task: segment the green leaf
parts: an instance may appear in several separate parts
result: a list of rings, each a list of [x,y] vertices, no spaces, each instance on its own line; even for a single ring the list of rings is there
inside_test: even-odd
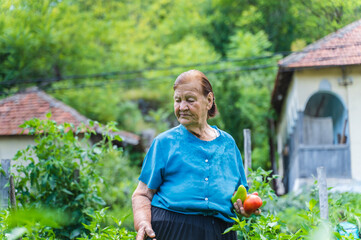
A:
[[[235,225],[232,226],[227,228],[223,233],[224,234],[225,234],[232,231],[236,230],[236,229]]]
[[[63,187],[62,191],[67,194],[70,195],[75,195],[73,193],[68,190],[64,188]]]
[[[77,228],[73,230],[70,235],[70,239],[73,239],[81,234],[81,230],[78,228]]]
[[[89,121],[89,126],[92,127],[94,126],[94,121],[92,120]]]
[[[241,229],[243,229],[247,224],[248,223],[244,220],[242,221],[238,223],[240,224],[238,224]]]
[[[65,136],[66,136],[66,140],[71,141],[74,139],[74,135],[72,129],[68,129],[68,131]]]
[[[46,118],[50,119],[52,115],[51,112],[49,112],[46,114]]]
[[[116,223],[118,227],[120,227],[122,223],[122,221],[118,219],[113,216],[111,216],[112,220]]]
[[[267,225],[272,228],[278,224],[278,222],[270,222],[272,223],[268,223]]]
[[[120,142],[124,140],[118,135],[116,135],[115,134],[114,139]]]
[[[6,173],[3,169],[1,165],[0,168],[0,173],[4,176],[6,176]]]
[[[75,199],[75,201],[77,201],[83,198],[84,198],[84,194],[79,194]]]
[[[53,190],[55,189],[56,185],[56,180],[52,177],[50,177],[48,181],[50,186],[50,189]]]
[[[337,237],[339,239],[343,239],[342,235],[338,232],[334,232],[335,237]]]
[[[106,205],[105,201],[100,197],[98,196],[94,196],[92,199],[92,201],[100,205]]]
[[[269,240],[261,234],[260,235],[261,239],[264,240]]]
[[[310,211],[312,211],[314,207],[317,203],[318,202],[314,199],[311,199],[309,202],[309,207]]]

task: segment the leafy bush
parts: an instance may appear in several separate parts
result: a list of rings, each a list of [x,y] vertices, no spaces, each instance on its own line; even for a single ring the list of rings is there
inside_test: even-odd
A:
[[[93,145],[90,144],[90,135],[96,133],[91,128],[94,123],[90,123],[90,127],[83,126],[75,127],[71,124],[66,123],[58,125],[56,122],[50,120],[51,114],[48,114],[46,120],[33,119],[28,121],[21,125],[24,130],[28,130],[30,135],[35,135],[35,141],[36,145],[27,147],[26,149],[18,152],[15,157],[16,162],[15,167],[18,174],[15,177],[15,186],[17,193],[17,201],[25,208],[41,208],[45,206],[52,209],[56,209],[68,214],[69,218],[68,224],[58,229],[53,229],[56,235],[72,239],[79,235],[85,231],[83,224],[91,221],[90,215],[106,203],[99,195],[97,182],[102,181],[94,169],[102,155],[114,150],[111,142],[112,136],[104,135],[101,141]],[[114,124],[105,128],[105,132],[109,129],[114,127]]]
[[[71,90],[65,92],[59,91],[55,93],[55,97],[76,109],[82,114],[87,117],[98,121],[102,123],[107,123],[113,121],[119,122],[119,128],[123,129],[127,129],[127,131],[135,132],[139,132],[148,126],[145,122],[136,102],[134,101],[127,101],[122,94],[122,90],[116,89],[110,85],[106,85],[102,88],[91,89]],[[90,95],[97,97],[89,98]]]
[[[13,240],[17,240],[21,238],[24,240],[33,240],[64,239],[54,234],[53,229],[59,227],[59,225],[64,224],[65,219],[62,219],[65,215],[50,209],[33,209],[29,210],[21,209],[22,210],[11,212],[7,210],[0,211],[0,239]],[[88,232],[77,238],[78,240],[95,239],[107,239],[124,240],[135,239],[136,233],[128,230],[122,226],[123,219],[119,220],[113,217],[113,224],[108,226],[104,227],[104,221],[106,217],[105,212],[108,208],[102,208],[104,209],[94,211],[89,217],[92,221],[88,224],[84,224],[84,227]]]
[[[16,240],[22,237],[23,240],[34,239],[55,239],[55,235],[53,231],[54,228],[58,228],[64,225],[68,219],[66,215],[59,210],[45,209],[22,209],[17,211],[12,211],[4,210],[0,212],[0,239]]]
[[[135,239],[136,235],[136,233],[131,231],[126,230],[125,228],[121,226],[123,221],[116,218],[112,218],[115,224],[107,226],[102,228],[101,225],[102,221],[104,224],[104,220],[106,216],[105,214],[106,208],[103,209],[99,211],[96,211],[92,216],[91,214],[92,219],[91,223],[88,225],[84,225],[86,229],[90,232],[87,236],[83,234],[83,237],[79,238],[76,239],[81,240],[85,240],[102,239],[127,240],[131,240]]]
[[[131,197],[138,183],[137,176],[139,176],[139,171],[137,167],[132,167],[129,161],[129,157],[120,151],[110,151],[107,153],[102,155],[99,164],[97,164],[96,168],[103,181],[97,183],[99,188],[100,195],[104,200],[109,208],[107,216],[105,219],[107,224],[111,224],[113,221],[110,216],[123,217],[123,225],[129,229],[133,228]]]

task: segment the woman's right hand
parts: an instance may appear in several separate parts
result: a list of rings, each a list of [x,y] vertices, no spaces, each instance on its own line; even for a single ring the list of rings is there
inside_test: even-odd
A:
[[[147,238],[148,237],[152,239],[152,240],[156,240],[155,237],[155,232],[154,232],[150,223],[145,221],[143,221],[138,224],[139,228],[137,234],[136,240],[143,240]]]
[[[132,202],[134,218],[134,225],[136,232],[137,230],[137,235],[136,240],[142,240],[149,236],[152,240],[156,240],[155,238],[155,234],[152,228],[151,223],[151,202],[153,197],[156,192],[156,190],[149,189],[146,184],[140,181],[137,187],[132,196]]]
[[[240,199],[236,199],[238,200],[234,203],[234,207],[237,213],[245,217],[250,217],[252,214],[259,215],[261,214],[261,210],[259,209],[258,209],[251,213],[247,213],[244,209],[242,202],[242,200]]]

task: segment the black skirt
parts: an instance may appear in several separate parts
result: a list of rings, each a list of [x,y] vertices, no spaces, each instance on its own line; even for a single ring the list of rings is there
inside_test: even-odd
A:
[[[227,228],[232,226],[233,224],[211,216],[194,215],[190,215],[182,214],[170,211],[160,208],[152,206],[152,219],[151,221],[153,229],[155,232],[157,240],[237,240],[237,233],[232,231],[226,234],[222,234]]]

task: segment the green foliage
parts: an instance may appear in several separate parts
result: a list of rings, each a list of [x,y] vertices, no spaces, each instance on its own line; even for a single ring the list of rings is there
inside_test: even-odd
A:
[[[270,97],[276,72],[275,68],[278,57],[235,62],[226,62],[210,65],[201,65],[208,62],[268,55],[278,51],[299,50],[308,44],[358,19],[361,12],[360,0],[332,0],[328,1],[310,0],[273,1],[265,0],[203,0],[199,1],[177,0],[146,1],[50,0],[39,1],[17,0],[2,0],[0,4],[0,84],[0,93],[21,89],[33,84],[26,84],[26,80],[37,78],[53,78],[51,82],[40,82],[34,83],[44,89],[59,88],[54,95],[86,116],[103,123],[117,120],[121,129],[140,133],[143,129],[153,127],[160,133],[175,124],[172,109],[172,84],[177,75],[191,68],[197,68],[202,71],[240,68],[233,72],[218,74],[206,74],[213,84],[220,115],[209,122],[232,134],[241,150],[243,149],[243,129],[248,128],[252,131],[252,156],[254,169],[261,167],[270,169],[267,118],[273,117],[270,108]],[[109,205],[111,214],[122,216],[129,213],[129,195],[133,188],[133,174],[136,170],[130,168],[124,155],[113,149],[103,156],[104,148],[100,146],[87,146],[89,143],[75,144],[76,136],[65,129],[73,127],[68,125],[56,126],[47,125],[54,134],[43,134],[36,147],[31,147],[16,156],[30,164],[18,168],[24,179],[18,178],[19,193],[23,195],[18,201],[25,206],[39,206],[45,204],[71,212],[71,223],[82,229],[80,222],[90,222],[89,212],[103,204]],[[308,202],[317,195],[290,195],[286,198],[277,198],[268,187],[270,181],[264,172],[257,172],[254,177],[259,180],[250,186],[264,197],[267,216],[273,223],[291,219],[286,231],[274,228],[280,225],[268,226],[263,216],[259,230],[250,227],[257,218],[246,222],[257,237],[295,233],[305,219],[297,213],[309,210],[303,202]],[[353,204],[344,209],[341,205],[342,200],[336,200],[332,209],[339,208],[349,221],[357,223],[358,213],[351,214],[355,206],[359,207],[353,196],[346,195]],[[101,72],[123,72],[110,75],[99,74],[94,80],[79,76],[72,80],[57,81],[66,76],[99,73]],[[79,169],[79,182],[75,181],[74,172]],[[106,163],[102,166],[96,163],[99,157]],[[331,212],[331,216],[336,219],[341,213]],[[174,64],[187,66],[166,69]],[[126,74],[124,71],[149,69]],[[94,170],[101,172],[102,182]],[[256,69],[241,70],[251,65]],[[82,88],[88,84],[93,84],[92,88]],[[113,175],[122,177],[119,182]],[[41,124],[35,120],[31,124]],[[29,128],[35,134],[35,128]]]
[[[22,209],[15,212],[11,212],[7,210],[0,211],[0,239],[15,240],[19,239],[30,240],[64,239],[65,238],[60,238],[54,234],[53,230],[64,224],[67,221],[66,216],[59,211],[55,211],[50,209],[36,209],[26,210]],[[119,220],[115,218],[111,219],[114,223],[108,226],[104,226],[106,216],[105,214],[106,208],[94,211],[89,217],[92,220],[87,224],[83,224],[88,233],[82,233],[82,235],[77,237],[69,237],[72,239],[84,240],[89,239],[113,239],[120,240],[135,239],[136,233],[125,229],[122,224],[123,219]]]
[[[276,68],[267,68],[254,71],[243,71],[238,74],[220,74],[208,76],[213,84],[216,98],[216,102],[220,113],[219,117],[212,121],[232,135],[237,143],[239,148],[243,150],[243,129],[251,129],[252,135],[252,157],[254,168],[258,167],[269,168],[268,153],[268,118],[271,117],[269,109],[269,104],[270,94],[275,73]],[[245,58],[257,55],[268,55],[267,49],[270,45],[266,35],[260,31],[256,36],[248,32],[238,31],[231,37],[231,41],[228,47],[228,52],[232,58]],[[242,67],[256,65],[269,65],[276,61],[277,58],[268,58],[270,59],[252,60],[241,62],[229,63],[224,67]]]
[[[89,15],[79,12],[79,7],[75,4],[70,4],[70,1],[56,1],[46,0],[44,1],[2,1],[0,4],[0,25],[2,36],[0,39],[1,56],[0,67],[0,81],[13,80],[20,82],[26,79],[40,77],[53,77],[58,78],[64,75],[80,73],[84,73],[86,69],[91,69],[99,72],[101,68],[95,64],[95,59],[102,55],[102,49],[94,44],[94,28],[88,28]],[[8,87],[15,85],[11,84]]]
[[[35,135],[35,145],[28,146],[25,150],[19,150],[14,159],[17,162],[15,166],[17,173],[15,177],[15,185],[17,192],[17,201],[25,208],[41,208],[45,206],[52,209],[57,209],[69,215],[69,220],[66,226],[55,230],[55,234],[73,239],[84,231],[82,223],[88,223],[90,219],[88,214],[101,206],[105,205],[104,201],[99,195],[97,182],[101,180],[95,169],[102,155],[115,150],[111,143],[113,138],[108,135],[104,135],[101,141],[93,145],[90,144],[90,136],[95,133],[92,128],[95,123],[91,122],[89,127],[83,126],[75,127],[71,124],[66,123],[60,124],[50,120],[51,114],[48,114],[46,120],[31,119],[20,126],[31,135]],[[102,131],[106,132],[111,129],[115,131],[114,124],[111,124]]]
[[[168,119],[170,114],[167,110],[160,108],[156,110],[152,110],[149,112],[148,121],[152,123],[155,128],[157,133],[160,133],[165,131],[169,129],[170,123],[169,125]]]
[[[0,213],[0,220],[1,224],[0,231],[0,239],[16,240],[21,238],[25,240],[42,239],[55,239],[55,235],[52,228],[58,228],[64,225],[68,219],[67,220],[67,216],[58,210],[46,209],[23,209],[15,211],[2,210]]]
[[[64,93],[60,91],[55,92],[55,97],[59,98],[65,103],[80,111],[80,113],[91,119],[95,119],[102,123],[107,123],[113,121],[119,123],[118,128],[125,129],[132,132],[139,132],[147,126],[147,125],[137,105],[134,101],[127,101],[122,98],[121,91],[114,90],[109,86],[106,87],[93,89],[87,88],[82,91],[67,91]],[[88,97],[93,96],[95,97]]]
[[[260,239],[264,240],[269,239],[288,239],[289,236],[281,232],[281,226],[278,218],[271,214],[266,214],[268,215],[254,216],[254,215],[246,219],[234,219],[236,224],[225,232],[232,231],[238,231],[238,237],[241,239]]]
[[[122,217],[122,224],[128,229],[132,229],[134,224],[133,223],[131,199],[133,193],[138,183],[137,176],[139,176],[139,170],[130,164],[128,156],[119,151],[111,151],[100,156],[99,164],[97,164],[96,169],[103,181],[97,183],[99,189],[99,193],[102,198],[109,207],[108,213],[106,219],[105,217],[106,223],[110,224],[114,221],[110,217]]]
[[[290,231],[294,232],[298,229],[300,225],[307,224],[308,220],[304,216],[308,209],[312,209],[312,211],[318,211],[318,201],[314,200],[318,198],[318,191],[316,184],[312,186],[303,188],[302,191],[297,194],[291,193],[281,197],[277,198],[277,202],[271,203],[273,211],[277,213],[278,216],[282,221],[287,222],[287,226]],[[361,206],[359,200],[361,194],[344,192],[346,193],[331,192],[328,197],[329,211],[329,222],[336,228],[340,222],[345,221],[355,224],[361,230]]]
[[[131,167],[129,163],[127,158],[120,152],[116,151],[112,151],[100,157],[100,163],[96,167],[97,171],[102,178],[102,182],[100,182],[99,189],[102,194],[103,199],[110,205],[120,205],[130,207],[129,201],[134,190],[136,186],[137,182],[138,169]]]
[[[207,16],[200,10],[206,6],[206,1],[189,1],[185,0],[169,1],[153,1],[145,3],[139,0],[129,2],[107,1],[76,1],[66,0],[62,1],[50,0],[32,2],[22,0],[18,1],[1,1],[0,6],[0,29],[3,34],[0,40],[1,52],[1,68],[0,80],[6,80],[17,79],[19,84],[25,79],[43,77],[52,77],[59,78],[66,75],[92,73],[107,71],[137,69],[147,67],[161,66],[182,61],[190,61],[194,62],[210,60],[217,55],[212,52],[212,48],[206,40],[201,40],[202,36],[197,36],[197,30],[206,27],[208,23]],[[184,11],[174,11],[180,8]]]
[[[258,168],[258,169],[254,171],[250,171],[250,172],[247,178],[249,182],[250,186],[249,187],[249,193],[256,192],[261,196],[262,196],[263,204],[264,208],[267,204],[268,200],[273,201],[277,198],[277,197],[274,190],[273,190],[271,186],[272,182],[279,176],[273,175],[271,175],[272,171],[266,171],[261,168]]]
[[[338,193],[330,194],[329,199],[329,205],[330,217],[328,221],[321,219],[318,207],[319,203],[317,199],[318,194],[315,186],[304,191],[296,197],[293,194],[281,197],[276,196],[270,185],[275,176],[268,176],[272,171],[265,171],[260,168],[255,171],[251,171],[248,179],[250,184],[250,192],[258,192],[263,201],[262,212],[259,216],[253,215],[248,218],[241,216],[235,218],[235,224],[225,231],[237,231],[239,239],[300,239],[308,239],[312,240],[323,239],[327,240],[336,239],[354,239],[353,236],[345,236],[340,233],[341,228],[339,224],[343,221],[347,221],[356,224],[360,229],[361,210],[359,200],[360,194],[344,193]]]
[[[21,0],[15,1],[5,0],[0,2],[0,84],[0,93],[12,92],[33,85],[25,83],[28,79],[53,78],[50,82],[39,81],[35,84],[45,89],[59,88],[54,95],[88,117],[103,123],[110,121],[118,121],[120,128],[138,133],[146,128],[153,127],[160,131],[175,124],[168,118],[166,124],[154,115],[158,110],[172,116],[171,89],[175,76],[191,68],[196,68],[203,71],[249,66],[276,65],[277,58],[252,60],[235,63],[225,63],[206,65],[201,64],[221,60],[268,55],[275,51],[287,51],[293,48],[299,50],[304,46],[358,19],[361,12],[361,6],[358,0],[343,1],[339,0],[322,1],[316,0],[282,0],[278,1],[260,0],[247,1],[243,0],[204,0],[198,1],[178,0],[144,1],[140,0],[128,1],[89,1],[55,0],[33,1]],[[217,100],[221,114],[214,122],[233,135],[241,149],[243,128],[252,129],[253,158],[257,167],[269,168],[266,118],[270,117],[270,96],[276,72],[276,67],[272,68],[232,71],[236,74],[206,74],[215,85]],[[111,71],[110,75],[98,74],[93,80],[80,75]],[[78,75],[74,80],[57,81],[68,75]],[[175,64],[187,67],[166,68]],[[82,88],[91,83],[93,88]]]
[[[213,47],[207,40],[200,36],[194,35],[186,35],[179,41],[173,44],[168,45],[166,49],[164,49],[165,58],[164,60],[166,65],[181,65],[189,63],[202,63],[217,60],[221,57],[215,52]]]
[[[296,22],[294,35],[296,39],[304,39],[309,44],[333,32],[334,32],[348,24],[359,19],[361,11],[361,6],[360,1],[356,0],[343,1],[339,0],[322,1],[314,0],[303,0],[301,1],[293,1],[290,10],[295,22]],[[302,24],[298,24],[300,20]]]
[[[314,240],[323,239],[327,240],[336,239],[354,239],[354,237],[341,234],[343,230],[339,222],[346,221],[356,224],[360,228],[361,211],[360,194],[350,193],[329,193],[329,203],[330,217],[328,221],[320,219],[317,197],[318,193],[315,185],[303,192],[301,196],[289,195],[281,197],[276,196],[269,184],[277,177],[270,176],[270,172],[260,168],[251,172],[248,178],[251,192],[257,191],[264,202],[261,215],[253,215],[248,218],[243,217],[235,218],[235,224],[225,231],[237,231],[239,239],[293,239],[305,239]],[[7,210],[0,211],[0,239],[17,239],[21,236],[23,240],[41,239],[65,239],[55,233],[59,228],[68,222],[67,215],[62,210],[38,209],[21,209],[15,212],[11,212]],[[125,218],[113,217],[107,211],[107,207],[100,210],[95,210],[87,213],[89,221],[83,224],[86,231],[77,236],[66,237],[82,240],[89,239],[135,239],[136,233],[124,227]],[[114,161],[119,156],[110,150],[103,157]],[[113,170],[105,168],[102,173],[118,174],[121,170]],[[299,216],[297,222],[293,223],[294,215]],[[132,169],[127,167],[126,172]]]
[[[234,35],[230,36],[230,42],[228,46],[227,56],[232,59],[242,58],[256,56],[263,56],[268,54],[267,50],[271,45],[267,38],[267,35],[263,31],[259,31],[256,35],[249,32],[242,30],[237,30]],[[249,65],[251,61],[246,63]]]
[[[92,216],[91,214],[92,219],[91,223],[87,225],[84,225],[87,230],[90,231],[88,235],[83,234],[83,236],[79,238],[76,239],[81,240],[105,239],[126,240],[131,240],[135,239],[137,233],[126,230],[123,226],[122,228],[122,223],[123,221],[116,218],[113,218],[113,225],[110,225],[105,227],[101,227],[101,224],[104,223],[104,220],[106,216],[105,214],[106,208],[95,212]]]
[[[308,44],[321,38],[329,34],[354,21],[358,20],[361,12],[361,3],[357,0],[346,1],[338,0],[323,1],[317,0],[280,0],[276,1],[262,0],[255,0],[251,1],[239,0],[234,1],[226,0],[215,0],[207,9],[211,15],[211,27],[205,31],[208,39],[224,57],[227,53],[226,48],[231,36],[239,29],[256,34],[261,31],[266,32],[268,39],[272,44],[270,50],[278,52],[291,50],[291,44],[298,39],[304,39]],[[211,33],[217,32],[216,35]]]

